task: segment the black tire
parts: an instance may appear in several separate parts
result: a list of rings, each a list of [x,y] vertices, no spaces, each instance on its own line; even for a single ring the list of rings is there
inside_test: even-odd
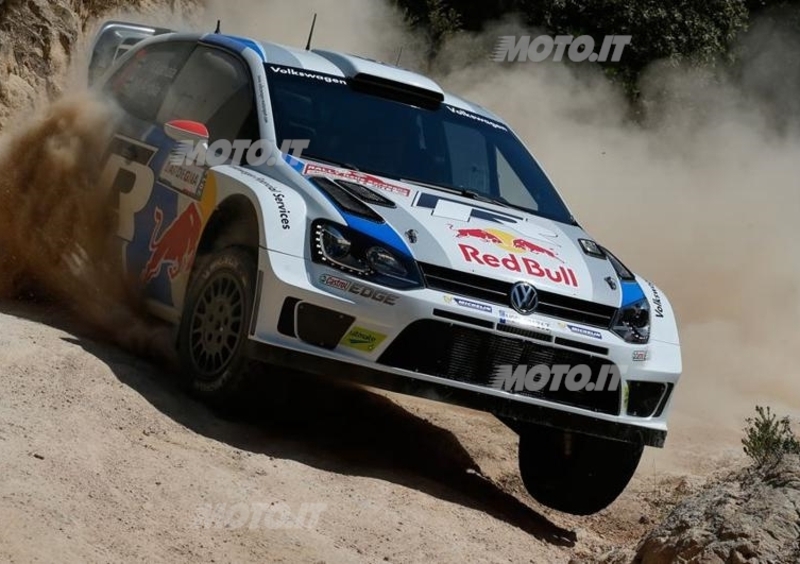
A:
[[[560,430],[532,425],[521,429],[519,447],[519,468],[524,485],[531,496],[540,503],[555,510],[575,515],[591,515],[609,506],[623,492],[636,470],[644,449],[644,445],[599,438],[575,433],[568,434]]]
[[[247,378],[250,363],[246,354],[255,293],[256,273],[256,259],[250,251],[239,247],[228,247],[198,258],[188,289],[178,336],[178,355],[185,374],[185,384],[193,395],[218,408],[229,408],[238,400]]]

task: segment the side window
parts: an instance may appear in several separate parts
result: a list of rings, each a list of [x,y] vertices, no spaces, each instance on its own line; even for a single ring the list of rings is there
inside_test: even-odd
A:
[[[489,156],[486,149],[486,139],[478,130],[449,122],[445,122],[444,126],[449,152],[449,159],[452,169],[452,182],[454,186],[486,193],[490,192],[489,173]]]
[[[162,124],[175,119],[192,120],[203,124],[209,129],[210,143],[222,139],[231,140],[240,139],[257,140],[259,136],[254,90],[249,70],[238,58],[213,48],[198,46],[191,55],[169,90],[156,119]]]
[[[115,98],[123,109],[135,117],[150,122],[154,121],[170,85],[189,55],[194,45],[192,42],[165,42],[142,48],[120,69],[111,77],[104,90]]]

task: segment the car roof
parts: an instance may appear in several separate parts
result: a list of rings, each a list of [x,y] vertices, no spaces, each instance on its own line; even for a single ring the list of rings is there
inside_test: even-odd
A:
[[[264,63],[290,67],[300,70],[325,74],[345,79],[363,73],[431,91],[441,95],[445,104],[506,125],[501,118],[479,105],[443,90],[436,82],[420,74],[396,66],[355,55],[320,49],[305,50],[272,42],[260,41],[231,35],[212,33],[200,37],[204,42],[219,45],[238,52],[250,49],[260,56]]]

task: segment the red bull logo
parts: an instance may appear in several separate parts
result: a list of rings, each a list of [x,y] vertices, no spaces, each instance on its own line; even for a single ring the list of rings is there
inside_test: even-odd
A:
[[[146,284],[157,277],[166,265],[170,280],[174,280],[178,275],[191,267],[202,230],[202,219],[198,205],[193,202],[169,225],[162,230],[163,214],[161,208],[156,208],[154,213],[155,227],[149,245],[151,255],[141,275],[142,282]]]
[[[472,239],[493,244],[511,253],[518,254],[534,254],[548,257],[563,263],[564,262],[553,248],[546,247],[547,242],[541,241],[542,244],[496,229],[468,228],[456,228],[452,225],[449,225],[450,229],[454,231],[457,239]]]
[[[532,240],[514,235],[495,229],[469,228],[456,228],[450,225],[450,229],[455,232],[456,239],[467,239],[491,244],[507,252],[505,256],[499,256],[488,253],[484,253],[479,249],[469,244],[459,243],[459,247],[465,260],[471,263],[475,263],[493,268],[503,268],[512,272],[525,273],[531,277],[544,279],[554,283],[577,288],[578,284],[577,276],[573,269],[567,267],[554,248],[547,246],[548,242]],[[548,260],[557,261],[563,265],[555,268],[548,268],[543,266],[535,259],[521,255],[537,255]]]
[[[473,238],[492,243],[502,244],[502,239],[486,230],[477,228],[473,229],[456,229],[456,238]]]
[[[519,238],[515,238],[512,243],[513,247],[522,251],[535,254],[544,255],[559,261],[563,262],[553,250],[541,246],[525,239]]]

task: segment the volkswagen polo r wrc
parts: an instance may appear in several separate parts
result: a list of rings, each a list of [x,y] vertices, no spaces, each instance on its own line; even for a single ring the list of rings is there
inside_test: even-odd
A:
[[[576,514],[592,514],[611,504],[626,487],[646,446],[663,447],[673,392],[682,368],[676,317],[662,290],[631,271],[582,229],[539,164],[505,122],[486,110],[443,90],[426,76],[364,58],[320,49],[298,49],[219,33],[188,34],[130,23],[107,22],[95,38],[89,70],[90,82],[117,106],[121,115],[109,148],[103,179],[115,194],[120,255],[127,273],[138,279],[153,314],[175,325],[175,345],[191,392],[216,405],[232,401],[248,375],[279,378],[281,370],[252,370],[252,366],[290,367],[492,413],[520,436],[518,459],[522,479],[531,496],[546,506]],[[588,383],[582,387],[558,385],[542,387],[524,370],[544,366],[588,369]],[[616,368],[618,385],[599,385],[599,373]],[[495,386],[504,366],[513,385]]]

